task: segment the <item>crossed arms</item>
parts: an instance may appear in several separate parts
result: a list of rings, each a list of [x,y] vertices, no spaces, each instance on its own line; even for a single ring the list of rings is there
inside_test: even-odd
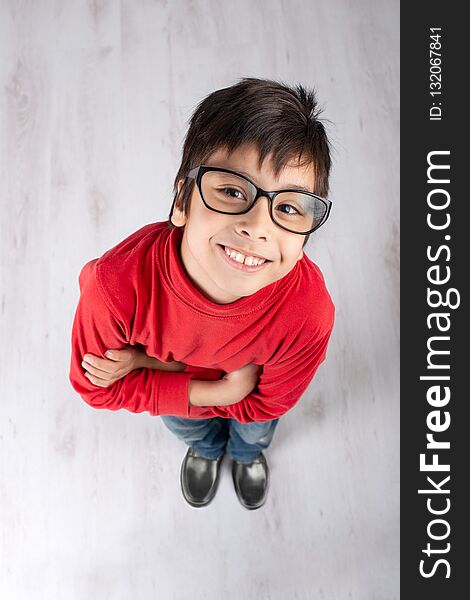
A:
[[[91,407],[113,410],[125,409],[135,413],[147,411],[152,415],[170,415],[198,418],[219,416],[226,418],[233,418],[243,423],[272,420],[281,416],[295,405],[305,391],[325,356],[331,328],[320,337],[299,345],[295,351],[287,352],[278,363],[261,367],[249,364],[220,378],[220,371],[201,370],[196,367],[187,367],[181,363],[163,363],[155,358],[139,355],[136,362],[121,355],[128,346],[128,326],[107,303],[96,279],[96,272],[92,271],[83,285],[72,328],[72,351],[69,376],[72,386]],[[117,354],[118,358],[126,360],[107,359],[104,353],[108,350],[121,350]],[[96,364],[86,366],[85,355],[90,355]]]

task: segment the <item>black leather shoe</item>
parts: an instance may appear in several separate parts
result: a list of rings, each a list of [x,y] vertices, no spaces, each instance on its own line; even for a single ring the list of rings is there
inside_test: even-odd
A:
[[[193,448],[189,447],[184,459],[181,467],[180,478],[181,487],[184,498],[192,507],[202,507],[207,505],[214,497],[217,489],[220,471],[220,467],[224,454],[216,459],[210,459],[199,457]]]
[[[263,505],[266,500],[269,482],[269,468],[264,454],[262,452],[253,462],[246,464],[233,460],[232,467],[232,474],[234,485],[238,499],[244,507],[251,510],[259,508]]]

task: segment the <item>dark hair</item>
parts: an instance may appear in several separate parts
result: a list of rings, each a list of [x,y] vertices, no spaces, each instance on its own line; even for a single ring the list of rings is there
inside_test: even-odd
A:
[[[198,104],[191,118],[184,143],[181,163],[174,181],[174,204],[176,203],[177,185],[182,178],[184,182],[177,203],[187,215],[195,180],[187,180],[186,176],[191,169],[205,162],[217,149],[226,148],[229,153],[246,143],[255,143],[259,151],[259,166],[260,170],[266,157],[272,153],[272,161],[275,177],[292,159],[303,160],[299,167],[313,162],[315,177],[314,193],[326,198],[329,190],[328,180],[331,163],[329,142],[323,124],[317,117],[321,111],[318,107],[314,90],[298,85],[293,87],[271,80],[246,77],[231,86],[211,93]],[[169,213],[168,225],[171,230],[174,226]],[[304,247],[310,234],[305,236]]]

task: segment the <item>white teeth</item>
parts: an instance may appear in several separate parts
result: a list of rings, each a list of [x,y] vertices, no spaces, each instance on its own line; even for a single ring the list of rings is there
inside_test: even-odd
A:
[[[266,259],[259,259],[252,256],[245,257],[244,255],[236,251],[231,250],[224,246],[224,249],[227,255],[238,262],[243,263],[249,266],[256,266],[264,263]]]

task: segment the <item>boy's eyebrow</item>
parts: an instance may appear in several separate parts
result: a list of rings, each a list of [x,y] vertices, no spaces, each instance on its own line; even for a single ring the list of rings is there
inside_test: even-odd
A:
[[[300,191],[304,191],[309,193],[313,193],[311,190],[304,186],[302,186],[295,184],[289,184],[291,185],[286,185],[281,188],[281,190],[290,189],[292,189]],[[253,177],[249,174],[241,170],[237,170],[237,172],[243,175],[252,181],[253,181]]]

